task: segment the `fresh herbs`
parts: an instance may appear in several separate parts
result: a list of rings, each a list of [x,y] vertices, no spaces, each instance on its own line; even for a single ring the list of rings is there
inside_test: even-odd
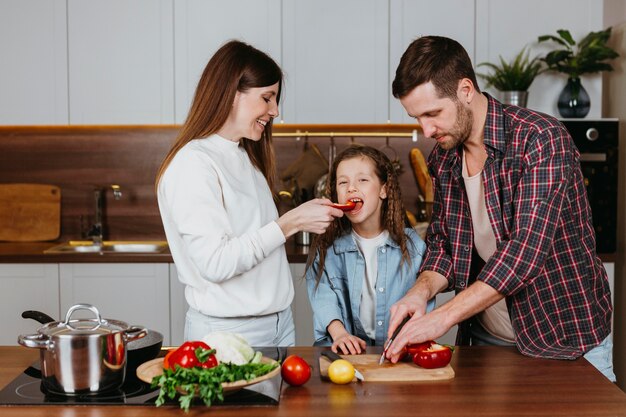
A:
[[[164,404],[167,398],[172,399],[179,395],[180,408],[187,412],[190,407],[195,396],[198,396],[208,407],[216,401],[223,402],[223,394],[222,383],[244,380],[248,381],[267,374],[280,365],[276,362],[271,363],[250,363],[242,365],[236,365],[228,363],[222,363],[212,368],[182,368],[177,366],[176,370],[164,369],[162,375],[153,378],[152,387],[160,387],[159,395],[156,401],[157,406]]]

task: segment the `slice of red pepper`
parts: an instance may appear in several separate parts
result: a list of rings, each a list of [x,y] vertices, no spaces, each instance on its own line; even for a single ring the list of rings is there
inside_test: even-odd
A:
[[[452,354],[452,348],[434,343],[429,348],[416,352],[413,357],[413,362],[420,367],[428,369],[439,368],[446,366],[450,362]]]
[[[339,209],[345,212],[353,210],[356,206],[355,202],[350,200],[343,204],[337,203],[332,203],[331,206],[335,208]]]
[[[210,368],[217,366],[218,362],[214,354],[216,351],[205,343],[200,341],[187,341],[175,350],[169,352],[166,356],[163,364],[164,368],[174,370],[177,366],[185,368],[193,368],[195,367]]]

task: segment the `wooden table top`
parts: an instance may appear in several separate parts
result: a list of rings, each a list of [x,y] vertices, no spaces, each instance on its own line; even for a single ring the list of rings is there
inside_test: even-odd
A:
[[[288,350],[305,358],[313,367],[313,376],[303,387],[293,387],[283,384],[279,406],[253,407],[193,407],[187,415],[175,407],[121,406],[0,406],[0,413],[3,417],[24,416],[65,416],[132,417],[198,416],[208,412],[213,416],[359,416],[452,416],[456,417],[469,416],[564,416],[626,416],[626,394],[605,378],[585,360],[565,361],[534,359],[522,356],[513,348],[491,347],[460,347],[455,350],[451,364],[457,375],[450,381],[424,382],[354,383],[347,385],[336,385],[320,379],[318,363],[319,348],[297,347]],[[2,388],[39,357],[34,349],[0,346],[0,385]],[[376,348],[371,348],[370,353],[381,352]]]

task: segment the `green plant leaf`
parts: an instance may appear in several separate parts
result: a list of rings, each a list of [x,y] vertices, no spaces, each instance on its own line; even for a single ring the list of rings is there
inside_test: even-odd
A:
[[[572,46],[576,44],[569,30],[562,29],[558,29],[557,32],[562,39],[566,41],[569,45],[573,45]]]
[[[499,65],[488,62],[483,62],[477,66],[484,66],[492,70],[491,74],[479,74],[477,75],[486,81],[488,87],[491,86],[501,91],[526,91],[530,86],[537,75],[543,71],[543,66],[538,57],[531,58],[524,47],[513,59],[511,62],[507,62],[502,56],[499,56]]]
[[[619,57],[619,54],[613,49],[606,45],[611,35],[611,26],[605,30],[596,32],[590,32],[576,44],[573,38],[568,30],[562,29],[557,31],[558,37],[551,35],[543,35],[538,37],[538,42],[552,41],[564,47],[549,52],[543,57],[539,59],[546,64],[547,70],[564,73],[571,77],[577,77],[583,74],[612,70],[611,64],[606,61]]]

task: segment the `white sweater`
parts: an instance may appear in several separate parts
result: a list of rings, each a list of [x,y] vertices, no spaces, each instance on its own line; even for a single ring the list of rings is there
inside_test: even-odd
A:
[[[279,312],[289,307],[294,295],[293,284],[284,246],[285,238],[277,222],[278,213],[265,177],[251,163],[245,151],[236,143],[215,135],[207,138],[192,140],[176,154],[161,179],[158,189],[158,201],[164,228],[180,281],[186,285],[185,297],[191,307],[207,315],[219,317],[237,317],[263,315]]]

